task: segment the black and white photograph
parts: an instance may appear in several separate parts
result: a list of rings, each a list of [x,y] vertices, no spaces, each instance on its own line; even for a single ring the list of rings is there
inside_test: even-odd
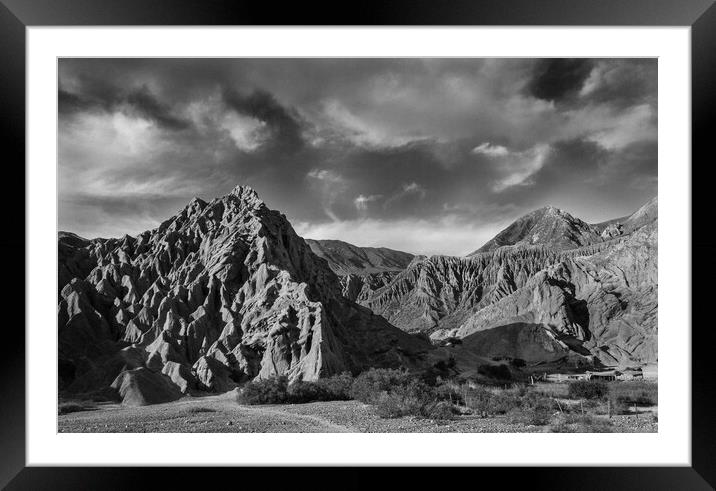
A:
[[[59,58],[57,62],[57,250],[57,428],[59,433],[658,433],[658,257],[657,58]]]

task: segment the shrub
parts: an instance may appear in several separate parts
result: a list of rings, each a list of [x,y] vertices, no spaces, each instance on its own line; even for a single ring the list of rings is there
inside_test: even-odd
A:
[[[371,403],[376,401],[383,392],[387,392],[393,390],[394,388],[407,386],[414,378],[405,371],[394,369],[371,369],[360,374],[354,381],[350,390],[350,396],[355,399],[365,403]]]
[[[517,368],[521,368],[526,366],[526,361],[522,359],[518,358],[515,358],[510,361],[510,363],[511,365]]]
[[[521,401],[519,396],[511,391],[507,390],[499,390],[491,391],[479,386],[474,388],[465,388],[465,405],[479,414],[487,415],[504,414],[515,408],[521,408]]]
[[[374,400],[377,414],[384,418],[396,418],[410,415],[423,418],[438,419],[449,419],[453,418],[452,404],[439,400],[433,389],[420,380],[413,380],[404,386],[396,386],[388,391],[381,392]]]
[[[507,365],[500,364],[498,365],[482,365],[478,367],[478,373],[485,376],[493,379],[506,381],[508,380],[512,380],[512,375]]]
[[[350,373],[344,372],[324,379],[320,379],[316,382],[324,392],[325,400],[351,400],[351,390],[354,380]]]
[[[305,403],[309,402],[327,400],[327,392],[316,382],[297,381],[289,385],[287,389],[287,393],[286,402],[295,403]]]
[[[464,403],[463,394],[463,390],[459,384],[449,381],[443,381],[434,388],[436,398],[439,400],[448,402],[452,404],[460,404]]]
[[[239,396],[239,401],[243,403],[251,405],[264,404],[280,404],[288,401],[288,378],[285,376],[277,376],[266,379],[250,381],[243,388]]]
[[[571,398],[598,399],[604,398],[609,392],[609,387],[606,382],[587,380],[577,380],[579,381],[570,382],[568,388],[568,396]]]
[[[455,416],[454,406],[446,401],[438,401],[437,403],[426,406],[424,410],[424,416],[427,418],[437,420],[449,420],[454,418]]]

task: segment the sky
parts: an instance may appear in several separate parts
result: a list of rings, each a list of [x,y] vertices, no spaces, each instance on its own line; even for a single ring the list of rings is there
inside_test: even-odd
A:
[[[475,250],[519,216],[550,204],[592,223],[630,214],[657,193],[657,59],[485,59],[475,58],[213,59],[63,59],[59,61],[58,102],[59,228],[89,238],[134,235],[157,226],[196,196],[208,201],[226,194],[239,184],[252,186],[269,207],[285,214],[301,237],[320,239],[339,239],[361,246],[381,246],[419,254],[463,255]]]

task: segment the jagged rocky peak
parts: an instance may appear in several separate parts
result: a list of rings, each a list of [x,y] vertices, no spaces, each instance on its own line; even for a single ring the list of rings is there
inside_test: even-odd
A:
[[[552,206],[547,206],[529,213],[518,219],[477,250],[468,256],[493,250],[503,246],[526,245],[534,245],[543,244],[562,249],[577,247],[600,241],[601,237],[595,228],[581,220],[576,218],[567,212]]]
[[[346,370],[356,372],[371,366],[410,366],[421,363],[421,358],[431,347],[429,343],[401,331],[379,317],[342,296],[340,282],[324,260],[316,256],[281,213],[269,209],[252,188],[239,185],[225,196],[207,202],[195,197],[182,210],[156,228],[133,237],[65,242],[60,238],[60,284],[58,313],[61,360],[65,369],[61,384],[69,390],[108,387],[130,387],[126,401],[142,401],[148,398],[129,392],[142,387],[173,385],[183,392],[198,390],[223,391],[244,380],[285,374],[292,380],[309,380]],[[142,385],[128,382],[141,377]],[[124,371],[142,369],[127,376]]]

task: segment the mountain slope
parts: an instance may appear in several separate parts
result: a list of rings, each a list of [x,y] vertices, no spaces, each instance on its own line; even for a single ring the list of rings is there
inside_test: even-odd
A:
[[[608,238],[631,233],[657,219],[658,215],[658,201],[656,196],[630,215],[615,219],[610,220],[592,225],[593,228],[598,231],[603,238]]]
[[[306,239],[306,242],[310,247],[314,254],[327,260],[330,268],[338,275],[359,274],[367,274],[397,271],[402,271],[412,260],[415,255],[386,248],[360,247],[338,240],[318,240]]]
[[[63,234],[58,241],[60,253],[58,314],[62,388],[72,391],[92,390],[109,386],[142,388],[141,383],[126,383],[127,377],[141,377],[145,386],[161,386],[167,381],[185,391],[198,390],[225,391],[239,381],[285,374],[292,380],[309,380],[346,370],[356,372],[371,366],[417,366],[431,347],[428,343],[391,326],[387,321],[342,296],[339,279],[296,233],[283,215],[267,208],[252,189],[239,186],[226,196],[207,202],[195,198],[183,210],[154,229],[132,237],[78,241]],[[128,394],[124,400],[146,400],[141,394]]]
[[[587,245],[601,240],[599,233],[590,225],[557,208],[549,206],[534,211],[518,219],[477,250],[467,256],[471,256],[483,252],[491,251],[503,246],[522,245],[549,245],[556,248],[565,249]]]
[[[373,292],[366,304],[393,324],[409,332],[420,331],[429,333],[434,340],[450,337],[471,338],[464,346],[472,346],[478,355],[487,357],[486,346],[492,346],[501,353],[509,347],[496,341],[501,335],[522,342],[531,339],[549,348],[541,353],[548,359],[561,353],[549,339],[561,344],[563,357],[572,352],[608,365],[652,362],[657,360],[656,342],[657,324],[657,229],[658,225],[656,200],[652,200],[626,220],[619,233],[613,237],[607,236],[581,247],[561,249],[548,245],[516,245],[500,247],[465,258],[437,256],[415,261],[389,284]],[[508,345],[513,353],[529,352],[534,357],[541,352],[515,345]],[[485,344],[487,337],[474,335],[490,329],[490,343]]]

